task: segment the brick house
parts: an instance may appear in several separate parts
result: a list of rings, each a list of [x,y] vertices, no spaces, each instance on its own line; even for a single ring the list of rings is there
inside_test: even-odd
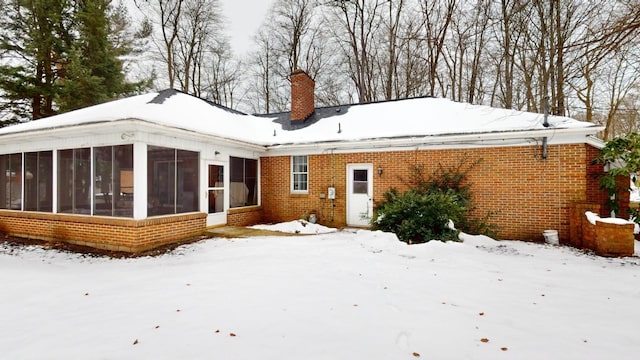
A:
[[[564,117],[550,116],[546,122],[543,115],[460,103],[429,97],[384,102],[316,108],[314,102],[314,82],[305,72],[297,70],[292,75],[292,112],[262,115],[246,115],[173,90],[141,95],[0,129],[0,175],[0,198],[0,231],[18,236],[69,242],[107,249],[138,252],[199,234],[207,227],[286,221],[314,214],[320,223],[330,226],[368,226],[374,204],[389,187],[403,188],[402,178],[408,178],[411,164],[422,164],[429,170],[441,165],[457,165],[461,159],[483,159],[470,175],[479,209],[497,213],[493,219],[500,227],[500,239],[541,240],[543,229],[558,229],[562,240],[569,236],[569,208],[573,203],[603,202],[593,175],[603,170],[590,164],[603,144],[593,136],[603,128]]]

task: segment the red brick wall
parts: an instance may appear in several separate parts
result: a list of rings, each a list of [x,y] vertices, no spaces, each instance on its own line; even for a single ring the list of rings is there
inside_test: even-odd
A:
[[[59,241],[113,251],[140,252],[203,234],[206,224],[206,213],[194,213],[156,217],[142,220],[76,215],[13,211],[7,210],[0,210],[0,231],[10,235],[21,237],[51,241]]]
[[[596,235],[595,244],[595,250],[598,255],[605,256],[632,256],[634,253],[634,224],[615,224],[597,221],[596,220],[595,231]]]
[[[340,227],[346,225],[346,165],[353,163],[372,163],[374,170],[374,201],[382,200],[382,194],[391,187],[406,190],[403,179],[408,179],[410,165],[423,164],[427,173],[431,173],[441,164],[446,168],[457,166],[463,158],[469,161],[482,160],[469,175],[480,216],[491,210],[497,214],[491,220],[500,226],[498,238],[543,241],[542,231],[546,229],[557,229],[562,240],[569,238],[569,205],[576,202],[593,202],[586,195],[597,191],[587,175],[587,167],[597,150],[586,144],[548,146],[548,160],[542,160],[540,146],[527,146],[471,149],[406,151],[309,155],[309,195],[290,194],[290,156],[261,158],[261,168],[262,204],[265,222],[288,221],[299,218],[311,212],[316,212],[319,222],[326,225]],[[319,194],[326,194],[328,186],[336,187],[336,198],[334,202],[321,198]],[[378,176],[375,170],[379,167],[383,168],[383,176]]]
[[[623,191],[617,195],[620,208],[619,212],[616,217],[627,219],[629,218],[628,211],[630,204],[630,191]],[[630,189],[630,176],[619,176],[616,178],[618,189]],[[610,212],[609,214],[605,216],[610,216]]]
[[[596,225],[590,223],[584,216],[581,223],[582,225],[582,232],[583,236],[582,241],[582,246],[579,248],[587,249],[595,251],[596,249],[596,240],[597,236],[596,231]]]
[[[227,215],[227,225],[236,226],[249,226],[261,223],[263,222],[263,211],[262,207],[258,206],[254,206],[250,207],[234,208],[228,210]]]
[[[592,203],[601,204],[603,205],[600,209],[600,212],[595,212],[603,217],[608,217],[610,212],[609,208],[604,205],[607,201],[607,196],[606,192],[599,190],[600,177],[604,174],[604,169],[602,164],[592,164],[591,159],[597,158],[599,150],[596,148],[588,146],[587,149],[587,161],[585,165],[587,169],[587,196]]]
[[[634,224],[614,224],[595,220],[595,224],[591,224],[583,215],[582,228],[583,235],[582,248],[593,250],[597,254],[603,256],[632,256],[634,253]]]
[[[567,243],[577,248],[582,248],[584,247],[591,248],[593,242],[594,234],[586,235],[583,233],[587,227],[588,220],[586,218],[585,213],[588,211],[598,214],[600,211],[601,206],[597,204],[583,203],[575,203],[570,205],[570,236]],[[587,240],[583,239],[587,238]]]

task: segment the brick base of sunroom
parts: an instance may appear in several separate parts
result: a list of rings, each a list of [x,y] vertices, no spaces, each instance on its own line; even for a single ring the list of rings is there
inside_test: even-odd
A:
[[[105,250],[138,253],[201,235],[206,227],[206,213],[191,213],[161,216],[140,220],[82,215],[40,213],[36,212],[24,212],[8,210],[0,210],[0,232],[11,236],[48,241],[62,242]]]

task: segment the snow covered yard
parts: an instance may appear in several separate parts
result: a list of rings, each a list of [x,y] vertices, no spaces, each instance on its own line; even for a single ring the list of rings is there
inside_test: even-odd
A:
[[[600,258],[565,247],[507,241],[497,242],[484,237],[464,236],[464,243],[431,243],[407,246],[390,234],[366,231],[348,232],[344,231],[300,237],[258,237],[246,239],[212,239],[180,247],[170,253],[155,258],[116,259],[98,258],[27,246],[0,244],[0,350],[4,359],[416,359],[637,359],[640,353],[640,244],[636,243],[636,257],[617,259]]]

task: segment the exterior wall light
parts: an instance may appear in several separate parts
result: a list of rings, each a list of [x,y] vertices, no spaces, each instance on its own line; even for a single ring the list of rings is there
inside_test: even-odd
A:
[[[378,166],[377,171],[378,176],[381,177],[383,172],[383,168],[380,166]]]

